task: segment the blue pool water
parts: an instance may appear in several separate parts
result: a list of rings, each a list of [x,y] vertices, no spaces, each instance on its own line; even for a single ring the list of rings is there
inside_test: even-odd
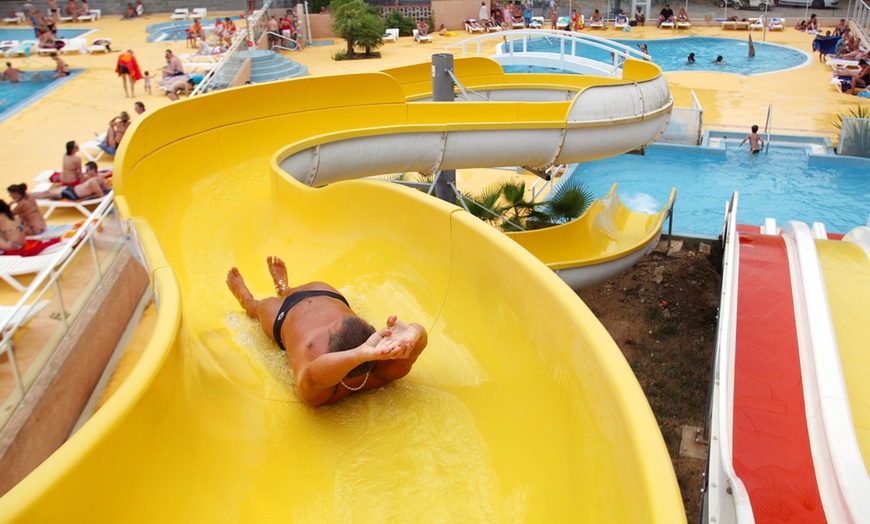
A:
[[[20,41],[25,40],[35,40],[36,38],[34,31],[32,27],[25,27],[23,28],[0,28],[0,41],[9,40],[16,40]],[[95,30],[93,29],[60,29],[56,32],[58,33],[58,38],[62,38],[66,39],[78,37]]]
[[[619,184],[619,196],[625,205],[635,210],[650,213],[659,211],[666,202],[672,187],[678,188],[674,209],[673,232],[715,236],[721,233],[725,206],[734,191],[739,191],[738,223],[762,225],[767,217],[775,218],[779,226],[790,220],[824,223],[829,232],[845,233],[857,226],[866,225],[870,208],[870,160],[865,159],[807,155],[803,149],[772,144],[767,154],[749,155],[747,143],[738,149],[739,141],[729,142],[724,150],[701,147],[654,145],[646,149],[646,155],[625,155],[579,165],[570,176],[577,176],[599,197],[605,196],[614,182]]]
[[[80,73],[84,69],[73,69],[70,76],[59,79],[53,79],[54,70],[31,71],[24,72],[22,81],[16,83],[8,82],[0,82],[0,118],[0,122],[4,121],[25,107]],[[34,82],[34,73],[38,73],[39,79]]]
[[[634,40],[614,39],[615,42],[637,49],[636,44],[641,43],[647,44],[650,56],[665,72],[678,71],[715,71],[749,75],[784,70],[800,66],[813,59],[809,54],[788,47],[755,41],[756,57],[748,58],[748,40],[727,38],[690,36],[686,37],[651,40]],[[578,44],[575,55],[607,63],[611,60],[609,52],[598,48]],[[555,39],[536,38],[531,40],[528,47],[529,51],[559,53],[560,47]],[[696,63],[691,65],[687,64],[688,53],[695,53]],[[721,65],[712,64],[718,55],[722,55],[725,63]],[[570,47],[566,44],[566,52],[570,52]]]

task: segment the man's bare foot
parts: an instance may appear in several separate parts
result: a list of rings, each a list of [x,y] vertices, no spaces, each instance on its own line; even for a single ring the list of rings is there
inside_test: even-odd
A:
[[[267,261],[269,271],[274,283],[276,291],[279,297],[284,297],[290,294],[291,290],[288,284],[288,275],[286,266],[284,262],[281,258],[274,256],[268,256]]]
[[[228,273],[226,282],[229,289],[242,307],[245,309],[247,315],[252,318],[256,318],[256,303],[246,285],[242,276],[236,267],[232,267]]]

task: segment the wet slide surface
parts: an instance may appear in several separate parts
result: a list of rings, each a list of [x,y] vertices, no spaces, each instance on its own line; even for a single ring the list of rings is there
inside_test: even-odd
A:
[[[865,469],[870,470],[870,401],[870,382],[867,377],[870,372],[870,352],[867,347],[870,335],[870,261],[866,253],[856,243],[845,241],[817,240],[816,245],[823,274],[834,329],[854,426]]]
[[[42,466],[0,500],[0,515],[16,522],[63,522],[75,515],[94,515],[107,522],[684,522],[680,491],[655,419],[632,372],[613,340],[582,302],[550,269],[509,239],[460,209],[407,188],[368,180],[337,181],[317,190],[303,185],[278,167],[279,153],[290,144],[339,138],[431,132],[460,128],[487,135],[498,129],[566,129],[569,103],[466,102],[454,116],[429,102],[408,104],[397,81],[381,73],[301,79],[226,90],[173,104],[135,121],[116,160],[116,206],[144,251],[160,308],[153,337],[134,370],[95,416]],[[410,374],[400,381],[323,408],[308,408],[297,398],[286,359],[242,310],[223,283],[229,268],[237,265],[257,298],[275,292],[264,261],[271,254],[286,259],[291,284],[321,279],[337,287],[360,315],[380,327],[390,313],[421,324],[429,331],[429,344]],[[317,151],[320,166],[339,159],[358,166],[369,152],[362,148],[350,159],[330,157],[328,146]]]
[[[785,244],[781,237],[741,233],[738,284],[738,297],[734,378],[733,467],[748,491],[756,522],[826,522],[825,516],[817,486],[807,428],[788,257]]]

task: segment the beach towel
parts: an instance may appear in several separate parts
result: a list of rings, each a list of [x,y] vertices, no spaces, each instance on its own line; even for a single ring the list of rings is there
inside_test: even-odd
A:
[[[124,52],[119,56],[116,67],[116,73],[121,74],[120,71],[121,66],[124,66],[129,72],[133,81],[137,81],[143,77],[139,66],[134,55],[128,52]]]
[[[823,54],[836,54],[838,51],[842,41],[841,36],[832,36],[828,37],[824,36],[816,36],[812,44],[813,51],[817,51]]]
[[[24,247],[14,250],[8,250],[4,251],[0,250],[0,255],[5,255],[10,256],[15,255],[25,257],[34,256],[40,254],[46,249],[60,242],[61,238],[52,238],[54,239],[42,240],[38,240],[26,239]]]
[[[64,239],[71,238],[81,226],[85,224],[84,220],[72,223],[47,225],[45,229],[42,233],[27,236],[28,239],[39,241],[54,239]]]

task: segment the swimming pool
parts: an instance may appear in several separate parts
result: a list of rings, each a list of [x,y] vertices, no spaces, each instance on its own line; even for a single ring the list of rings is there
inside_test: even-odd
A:
[[[16,40],[20,41],[27,40],[36,40],[33,28],[28,27],[26,28],[0,28],[0,41],[11,40]],[[58,29],[58,38],[62,38],[66,39],[79,37],[89,33],[96,29]]]
[[[754,42],[756,57],[748,58],[748,40],[727,38],[689,36],[685,37],[650,40],[638,40],[612,39],[618,43],[635,48],[640,44],[646,44],[653,62],[659,65],[665,72],[680,71],[710,71],[734,73],[747,75],[774,72],[801,66],[813,60],[811,55],[795,49],[775,44]],[[576,55],[606,63],[611,61],[609,52],[598,48],[584,45],[577,45]],[[559,45],[557,39],[535,38],[529,41],[528,52],[559,52]],[[712,62],[719,55],[723,56],[725,64],[715,66]],[[696,61],[693,65],[687,64],[688,53],[695,53]]]
[[[866,225],[870,208],[870,160],[852,157],[835,157],[831,155],[807,155],[806,149],[772,144],[768,152],[749,156],[747,143],[738,149],[739,142],[746,133],[734,134],[741,138],[724,140],[719,148],[657,144],[647,147],[645,156],[628,154],[612,158],[578,165],[567,177],[579,176],[598,198],[605,196],[613,183],[619,183],[619,197],[627,206],[637,211],[658,212],[666,202],[672,187],[677,187],[677,200],[674,208],[673,231],[686,234],[715,236],[721,233],[725,206],[734,191],[740,191],[740,204],[737,217],[739,223],[762,225],[766,217],[776,218],[778,226],[789,220],[801,220],[810,225],[814,222],[823,222],[829,232],[845,233],[857,226]]]
[[[54,70],[31,71],[23,72],[22,81],[16,83],[8,82],[0,82],[0,118],[0,122],[4,121],[39,99],[47,93],[55,89],[84,70],[85,69],[72,69],[68,77],[53,79]],[[38,80],[34,80],[34,73],[38,73]]]

